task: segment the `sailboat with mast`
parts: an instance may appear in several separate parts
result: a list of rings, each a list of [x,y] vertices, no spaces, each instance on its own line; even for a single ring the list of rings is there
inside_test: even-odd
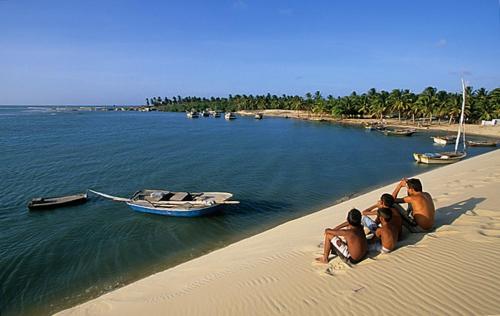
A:
[[[461,112],[458,130],[456,139],[455,144],[455,148],[454,152],[423,153],[414,153],[413,156],[415,160],[419,163],[432,164],[448,164],[456,162],[466,157],[466,147],[465,134],[464,117],[466,98],[465,84],[462,78],[462,88],[463,96]],[[463,140],[463,151],[459,151],[458,149],[461,138],[461,135]]]

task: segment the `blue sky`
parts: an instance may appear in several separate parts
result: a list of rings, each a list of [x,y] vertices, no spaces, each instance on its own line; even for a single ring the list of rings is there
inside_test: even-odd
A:
[[[325,95],[345,95],[354,90],[362,93],[372,87],[379,89],[407,88],[418,93],[429,85],[450,91],[459,91],[462,74],[473,87],[500,88],[500,0],[421,0],[417,1],[389,0],[344,1],[338,0],[296,1],[274,0],[162,1],[110,0],[62,1],[0,0],[0,104],[143,104],[146,97],[179,95],[224,96],[231,94],[302,94],[319,90]]]

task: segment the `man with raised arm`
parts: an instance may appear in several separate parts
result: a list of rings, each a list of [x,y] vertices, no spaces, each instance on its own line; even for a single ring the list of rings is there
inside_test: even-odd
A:
[[[407,179],[403,178],[396,187],[392,195],[393,195],[397,207],[401,214],[403,219],[403,224],[412,232],[423,232],[431,230],[434,224],[435,207],[431,195],[426,192],[422,192],[422,185],[419,179]],[[397,198],[399,192],[403,187],[407,187],[407,196],[403,198]],[[400,206],[396,203],[408,203],[408,210],[405,210]]]

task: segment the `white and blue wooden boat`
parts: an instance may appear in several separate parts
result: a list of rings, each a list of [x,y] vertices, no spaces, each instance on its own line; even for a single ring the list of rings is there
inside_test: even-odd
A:
[[[165,190],[157,190],[147,189],[136,192],[130,199],[112,196],[89,189],[90,192],[109,199],[120,202],[124,202],[133,210],[139,212],[155,214],[167,216],[188,217],[197,217],[212,214],[219,210],[221,206],[229,204],[237,204],[240,202],[229,200],[233,194],[224,192],[203,192],[199,193],[179,192],[173,192]]]

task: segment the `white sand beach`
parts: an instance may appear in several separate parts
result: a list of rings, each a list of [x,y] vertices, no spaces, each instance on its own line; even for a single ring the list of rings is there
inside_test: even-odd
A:
[[[366,118],[362,119],[358,118],[349,118],[341,119],[325,114],[320,115],[305,111],[285,110],[266,110],[252,111],[246,110],[244,111],[238,111],[237,114],[245,116],[253,116],[257,113],[261,113],[265,116],[274,117],[284,117],[312,121],[325,121],[343,125],[360,126],[364,124],[372,122],[374,123],[380,120]],[[412,123],[411,120],[400,120],[393,118],[384,120],[387,126],[397,128],[407,128],[425,131],[445,132],[452,135],[456,134],[458,128],[458,124],[449,124],[444,121],[438,123],[434,121],[432,125],[428,125],[428,121]],[[484,126],[477,124],[465,124],[466,134],[475,136],[472,138],[484,137],[494,138],[498,140],[500,137],[500,125],[490,126]]]
[[[482,315],[500,314],[500,187],[500,149],[489,153],[419,175],[425,191],[432,194],[437,208],[435,231],[427,234],[405,234],[405,238],[393,253],[369,257],[351,269],[335,259],[326,265],[316,264],[314,258],[320,255],[324,228],[334,226],[345,219],[348,210],[353,207],[363,209],[376,202],[382,193],[393,191],[395,183],[312,214],[283,224],[275,228],[146,278],[60,313],[60,315],[323,315],[371,314]]]

